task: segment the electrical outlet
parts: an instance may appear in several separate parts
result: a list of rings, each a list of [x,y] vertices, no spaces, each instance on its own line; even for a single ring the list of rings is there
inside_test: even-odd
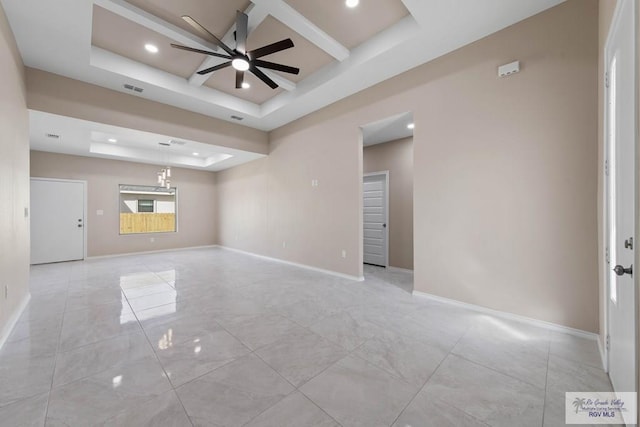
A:
[[[26,207],[24,209],[24,217],[27,218],[28,218],[29,214],[29,209],[30,208]]]
[[[347,256],[347,251],[343,249],[341,252],[341,254],[342,258],[346,258]]]
[[[4,294],[5,300],[8,299],[8,285],[5,285],[4,290],[5,290]]]
[[[286,248],[286,241],[283,241],[282,243],[282,247],[285,248]]]
[[[153,237],[151,237],[150,240],[151,243],[154,243],[155,242],[155,238]]]

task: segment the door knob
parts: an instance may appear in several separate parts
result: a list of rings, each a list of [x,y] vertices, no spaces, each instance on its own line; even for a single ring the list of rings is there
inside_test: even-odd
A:
[[[630,267],[626,268],[620,265],[616,265],[613,269],[614,272],[619,276],[626,274],[632,275],[633,272],[632,267],[633,269],[632,264]]]
[[[386,222],[385,224],[384,222],[382,225],[383,228],[386,228],[387,226]]]

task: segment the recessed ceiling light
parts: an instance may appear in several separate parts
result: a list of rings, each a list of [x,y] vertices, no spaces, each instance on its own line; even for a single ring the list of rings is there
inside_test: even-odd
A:
[[[199,156],[199,154],[200,153],[196,152],[191,153],[195,156]]]
[[[251,87],[251,85],[247,82],[243,82],[242,84],[242,88],[245,89],[247,89]]]
[[[232,67],[237,70],[240,71],[246,71],[249,69],[250,65],[248,61],[246,59],[242,58],[236,58],[232,60]]]
[[[109,137],[108,142],[113,143],[117,143],[117,139],[113,138],[110,138]]]
[[[358,6],[359,2],[359,0],[346,0],[345,5],[350,8],[354,8],[354,7]]]
[[[153,53],[158,53],[159,50],[157,46],[149,43],[147,44],[145,44],[145,48],[148,52]]]
[[[413,123],[409,123],[407,126],[408,129],[413,129],[415,128],[415,124]]]

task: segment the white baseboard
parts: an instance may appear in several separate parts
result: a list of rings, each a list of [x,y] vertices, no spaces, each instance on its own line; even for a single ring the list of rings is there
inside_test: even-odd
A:
[[[467,303],[414,290],[412,294],[447,304],[453,305],[483,313],[489,314],[496,317],[499,317],[535,326],[592,340],[598,340],[598,334],[577,329],[520,315],[493,309],[473,304]]]
[[[409,273],[414,273],[414,270],[410,269],[401,268],[397,267],[389,266],[388,265],[387,270],[392,271],[402,272]]]
[[[178,251],[182,251],[202,249],[206,249],[215,248],[219,245],[206,245],[204,246],[198,246],[178,248],[163,249],[150,251],[132,252],[106,255],[86,257],[85,260],[93,260],[113,258],[119,257],[141,255],[162,253]]]
[[[293,266],[313,271],[335,276],[338,277],[356,281],[364,281],[364,277],[353,276],[329,270],[319,268],[307,265],[270,257],[242,250],[219,245],[217,246],[222,249],[247,255],[271,261]]]
[[[602,366],[604,371],[608,373],[608,366],[607,362],[606,353],[599,336],[598,335],[597,341],[599,352],[600,353]]]
[[[18,307],[9,319],[0,332],[0,349],[2,349],[5,344],[18,321],[20,317],[24,311],[31,298],[31,294],[27,293],[20,303]]]

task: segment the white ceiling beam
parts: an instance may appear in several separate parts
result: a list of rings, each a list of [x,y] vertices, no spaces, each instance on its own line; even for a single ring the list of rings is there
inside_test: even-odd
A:
[[[229,114],[235,114],[240,113],[245,116],[260,117],[260,107],[256,104],[211,88],[200,88],[189,85],[185,79],[149,66],[92,45],[90,60],[91,66],[132,79],[136,82],[141,82],[170,91],[175,94],[184,95],[211,104],[216,104],[228,110]]]
[[[161,19],[123,0],[94,0],[95,4],[108,10],[122,17],[145,27],[153,31],[163,35],[177,42],[194,48],[217,51],[217,46],[183,29]]]
[[[349,50],[298,12],[292,7],[282,0],[252,0],[256,5],[267,7],[271,15],[314,44],[339,61],[343,61],[349,57]]]

